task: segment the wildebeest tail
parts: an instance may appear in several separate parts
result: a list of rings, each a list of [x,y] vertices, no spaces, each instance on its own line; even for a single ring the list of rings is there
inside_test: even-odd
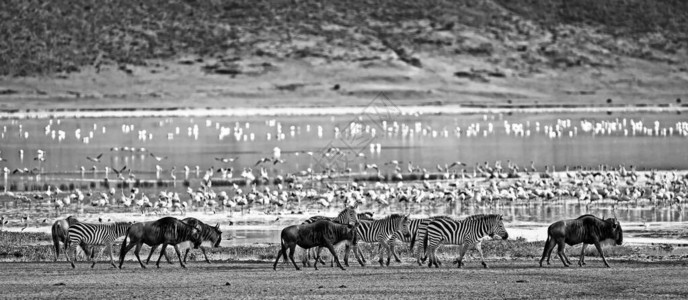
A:
[[[281,248],[279,248],[283,250],[282,252],[284,261],[286,262],[288,261],[286,247],[285,249],[284,241],[281,237],[280,239],[281,243]],[[307,249],[306,251],[308,251]]]
[[[122,262],[124,258],[127,244],[127,240],[129,237],[130,232],[133,227],[134,226],[130,226],[126,231],[124,238],[122,242],[120,253],[120,262]],[[121,269],[121,266],[120,267]]]
[[[61,226],[58,225],[58,221],[52,226],[51,230],[53,243],[54,244],[56,259],[59,255],[59,237],[61,232],[63,237],[65,237],[66,238],[61,241],[66,244],[66,239],[68,239],[68,234],[64,234],[64,231]]]
[[[548,232],[548,236],[546,241],[545,244],[542,257],[543,259],[546,256],[548,251],[547,251],[551,240],[551,236]]]

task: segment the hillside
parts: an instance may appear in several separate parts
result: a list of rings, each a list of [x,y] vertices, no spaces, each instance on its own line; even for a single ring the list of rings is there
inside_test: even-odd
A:
[[[453,1],[379,0],[326,1],[284,0],[259,1],[179,0],[133,2],[84,0],[62,1],[32,1],[10,0],[0,2],[0,101],[0,108],[52,106],[58,98],[61,106],[80,107],[90,100],[109,99],[101,102],[105,107],[144,105],[155,107],[190,106],[212,107],[279,106],[362,105],[382,90],[402,104],[494,103],[515,104],[562,103],[598,104],[611,97],[625,103],[672,103],[688,92],[688,3],[683,1],[621,0],[598,1],[590,0],[475,0]]]

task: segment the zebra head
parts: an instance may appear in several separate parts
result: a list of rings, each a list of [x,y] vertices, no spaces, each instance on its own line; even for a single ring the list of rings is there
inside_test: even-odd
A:
[[[500,237],[502,239],[508,239],[508,234],[505,228],[503,223],[503,219],[502,215],[491,215],[491,220],[493,220],[493,224],[489,232],[489,236],[494,239],[496,239],[496,237]]]
[[[409,216],[410,214],[403,215],[401,214],[394,214],[389,217],[389,218],[392,222],[392,223],[395,229],[396,228],[395,232],[399,232],[405,237],[411,237],[411,234],[409,230],[410,219]]]
[[[358,214],[357,213],[355,207],[347,207],[332,221],[343,224],[351,225],[353,226],[359,222]]]

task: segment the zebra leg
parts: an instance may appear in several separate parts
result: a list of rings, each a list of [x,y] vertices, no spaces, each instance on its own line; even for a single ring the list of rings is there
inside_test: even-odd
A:
[[[457,268],[462,268],[460,267],[464,266],[463,259],[467,251],[472,245],[466,243],[465,245],[464,243],[460,249],[460,255],[455,263],[457,263]]]
[[[586,264],[584,261],[585,254],[585,250],[587,246],[587,244],[583,243],[581,251],[581,253],[578,264],[579,264],[580,268],[581,267]]]
[[[401,263],[402,262],[399,257],[395,250],[395,244],[393,239],[390,244],[391,250],[392,248],[392,253],[396,262],[399,263]]]
[[[112,247],[113,244],[111,243],[108,245],[110,257],[110,262],[112,266],[116,268],[116,266],[114,262]]]
[[[483,267],[485,268],[489,268],[484,259],[483,252],[481,247],[481,243],[480,241],[476,244],[475,245],[475,249],[478,250],[482,263]]]
[[[179,248],[177,244],[173,244],[173,246],[180,262],[180,264],[182,268],[186,268],[183,261],[182,262],[181,254]]]
[[[71,264],[72,268],[75,268],[75,264],[73,262],[70,258],[69,255],[69,251],[71,247],[71,242],[70,244],[69,242],[65,244],[64,249],[66,260]],[[75,248],[74,252],[76,257],[76,246],[73,248]]]
[[[354,244],[353,247],[353,251],[356,258],[359,263],[362,267],[364,267],[366,266],[365,262],[365,258],[364,258],[361,250],[359,249],[357,244]]]
[[[384,258],[383,259],[384,250],[388,251],[387,252],[387,267],[389,264],[389,262],[391,258],[391,250],[389,247],[389,246],[386,241],[382,240],[378,241],[383,248],[384,246],[384,249],[380,248],[379,254],[379,258],[378,262],[379,262],[381,266],[383,266]]]

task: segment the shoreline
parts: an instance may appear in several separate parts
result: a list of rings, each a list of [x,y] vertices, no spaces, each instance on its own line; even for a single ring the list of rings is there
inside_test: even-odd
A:
[[[109,108],[103,109],[36,109],[16,110],[8,109],[0,111],[0,119],[38,119],[61,118],[132,118],[155,117],[242,117],[261,116],[265,117],[278,116],[312,116],[335,115],[375,114],[398,115],[431,114],[463,115],[474,114],[523,113],[528,114],[551,113],[621,113],[625,112],[646,113],[679,113],[688,111],[688,105],[671,105],[667,104],[653,105],[644,104],[628,105],[614,105],[600,106],[561,104],[541,105],[427,105],[392,106],[383,104],[375,105],[365,106],[298,107],[248,107],[226,108],[208,108],[178,107],[155,109],[146,108],[140,109],[132,109],[128,108],[116,109]]]

